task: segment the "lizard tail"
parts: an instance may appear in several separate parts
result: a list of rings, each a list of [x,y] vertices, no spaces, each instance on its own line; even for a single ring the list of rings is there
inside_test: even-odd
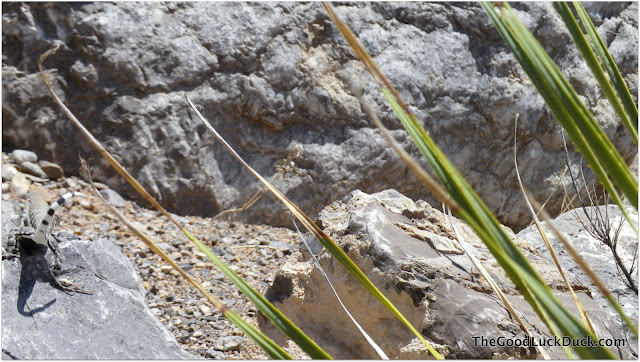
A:
[[[52,203],[43,218],[33,239],[33,241],[39,244],[49,246],[55,254],[57,248],[52,248],[49,241],[47,237],[48,233],[52,230],[53,217],[58,208],[62,205],[68,200],[72,198],[77,196],[86,197],[85,195],[79,192],[69,192],[60,197],[59,199]]]

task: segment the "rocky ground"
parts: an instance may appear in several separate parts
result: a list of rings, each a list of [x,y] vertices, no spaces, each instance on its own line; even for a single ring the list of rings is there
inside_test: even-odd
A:
[[[40,179],[50,202],[68,191],[80,191],[88,198],[77,199],[72,206],[58,211],[62,228],[86,240],[108,239],[122,248],[122,252],[131,259],[147,291],[146,297],[149,308],[175,337],[184,349],[196,356],[218,359],[257,359],[266,357],[257,347],[226,319],[194,288],[151,251],[116,218],[90,189],[87,183],[76,177],[62,177],[55,181]],[[240,275],[259,292],[264,293],[275,274],[284,264],[284,256],[299,246],[297,234],[289,229],[188,216],[175,216],[177,220],[231,266]],[[214,295],[252,324],[257,325],[257,313],[255,308],[215,267],[197,247],[192,243],[172,224],[158,212],[142,207],[131,201],[125,201],[104,185],[98,184],[103,193],[110,193],[112,201],[127,218],[143,230],[185,270]],[[2,153],[3,169],[2,202],[4,208],[10,201],[19,213],[26,205],[25,193],[29,183],[39,179],[17,165],[14,159]],[[12,164],[24,171],[17,173],[7,170]],[[4,181],[11,176],[12,181]],[[233,220],[233,213],[228,217]]]

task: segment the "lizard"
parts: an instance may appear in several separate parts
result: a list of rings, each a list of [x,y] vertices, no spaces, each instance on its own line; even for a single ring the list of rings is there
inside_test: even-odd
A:
[[[23,222],[23,226],[19,227],[15,234],[19,239],[29,239],[38,244],[49,248],[53,254],[54,263],[49,267],[54,278],[54,282],[65,290],[81,292],[88,292],[77,287],[71,282],[57,278],[57,274],[61,271],[62,263],[64,260],[64,256],[59,246],[57,237],[52,234],[53,229],[58,223],[58,217],[54,214],[60,206],[64,204],[70,199],[74,197],[87,197],[79,192],[68,192],[55,201],[50,205],[47,204],[44,191],[40,186],[33,184],[29,187],[27,194],[28,203],[27,206],[27,214]]]

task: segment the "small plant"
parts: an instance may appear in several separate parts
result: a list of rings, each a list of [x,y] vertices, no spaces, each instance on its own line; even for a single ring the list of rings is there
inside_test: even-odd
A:
[[[638,288],[633,278],[634,269],[637,273],[637,259],[638,243],[636,243],[633,260],[628,268],[623,262],[617,251],[617,245],[620,232],[625,222],[624,217],[615,225],[609,215],[610,195],[604,190],[597,190],[595,182],[589,186],[585,179],[581,161],[579,171],[581,183],[571,170],[568,149],[565,141],[564,145],[567,167],[575,194],[575,198],[570,198],[567,191],[565,190],[565,202],[572,211],[576,219],[591,236],[598,240],[610,250],[616,265],[618,272],[626,285],[638,295]],[[579,208],[581,209],[586,220],[575,210]],[[583,189],[586,194],[587,200],[582,197],[581,192]],[[574,205],[573,202],[577,197],[579,205]]]

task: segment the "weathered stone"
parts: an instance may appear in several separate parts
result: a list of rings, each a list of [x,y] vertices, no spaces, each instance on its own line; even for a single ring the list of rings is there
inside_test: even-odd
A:
[[[23,198],[26,197],[27,192],[29,187],[31,183],[24,174],[19,172],[12,179],[10,186],[10,191],[19,197]]]
[[[42,179],[47,179],[47,175],[37,164],[27,161],[25,161],[18,166],[20,170],[21,171],[28,174],[35,176]]]
[[[229,351],[241,350],[240,349],[242,342],[242,338],[238,336],[226,336],[220,338],[216,340],[214,346],[214,350],[226,352]]]
[[[120,194],[115,191],[111,189],[107,189],[99,191],[102,196],[110,203],[114,206],[116,207],[120,207],[121,208],[126,206],[126,202],[125,201]]]
[[[64,186],[72,190],[77,190],[78,188],[79,187],[77,182],[72,178],[66,178],[64,182]]]
[[[60,233],[61,249],[65,257],[61,276],[72,280],[86,289],[92,290],[93,294],[68,293],[53,287],[49,267],[53,259],[47,248],[38,248],[30,254],[21,248],[20,257],[2,260],[2,351],[13,359],[180,359],[193,358],[190,354],[181,349],[173,337],[151,313],[145,303],[145,292],[131,263],[114,244],[103,240],[91,241],[72,239],[70,234]],[[3,244],[7,222],[16,223],[15,218],[6,217],[3,203]]]
[[[32,151],[16,149],[12,153],[11,151],[11,156],[16,164],[20,165],[21,164],[25,162],[30,162],[34,163],[38,160],[38,156],[33,152]]]
[[[363,112],[349,84],[361,83],[367,99],[396,138],[415,157],[420,158],[371,76],[367,74],[319,3],[243,3],[225,2],[151,3],[6,3],[3,11],[3,140],[9,148],[29,144],[44,158],[58,160],[67,173],[77,174],[79,152],[101,159],[70,124],[44,88],[37,67],[39,56],[60,40],[65,45],[44,63],[52,72],[57,94],[142,185],[173,212],[211,216],[224,210],[241,206],[260,187],[255,179],[208,134],[186,105],[183,92],[188,89],[195,104],[225,138],[259,173],[271,178],[277,165],[298,143],[305,149],[301,157],[294,160],[297,169],[275,184],[312,217],[324,206],[358,188],[371,193],[390,186],[411,197],[436,202],[394,154]],[[390,2],[340,4],[337,10],[359,37],[421,123],[504,224],[517,228],[527,226],[530,219],[513,172],[513,123],[519,113],[519,160],[523,181],[540,201],[557,191],[545,206],[549,212],[560,212],[565,163],[560,127],[477,3]],[[627,161],[638,151],[636,145],[620,124],[572,42],[567,30],[550,3],[513,3],[517,12],[562,69]],[[630,87],[632,96],[637,94],[638,2],[622,3],[587,3],[587,8]],[[232,216],[249,221],[291,226],[289,214],[277,200],[265,196],[249,210]],[[95,177],[128,197],[142,200],[104,161],[94,167]],[[595,180],[591,172],[585,168],[587,182]],[[580,157],[574,157],[572,167],[580,165]]]
[[[335,202],[318,215],[323,228],[400,311],[445,357],[458,359],[523,358],[539,358],[537,350],[523,347],[480,345],[482,336],[488,340],[524,340],[525,334],[510,316],[488,284],[480,275],[467,256],[448,250],[438,251],[438,244],[428,242],[436,236],[457,243],[449,218],[425,202],[414,202],[395,191],[389,190],[370,195],[355,190],[344,202]],[[265,295],[335,359],[372,359],[378,357],[342,310],[320,273],[310,260],[308,252],[294,252]],[[391,359],[422,359],[430,356],[425,347],[419,346],[414,335],[371,295],[325,250],[317,258],[348,309]],[[545,325],[520,294],[484,245],[467,225],[454,218],[453,222],[461,239],[467,243],[522,317],[535,338],[553,338]],[[601,338],[626,338],[610,315],[601,309],[598,303],[589,296],[587,287],[582,285],[570,271],[567,276]],[[523,240],[512,235],[528,259],[552,289],[559,300],[571,311],[577,314],[573,300],[551,262],[537,255],[536,250]],[[280,344],[284,336],[262,320],[261,327]],[[545,349],[555,359],[567,358],[560,346]],[[628,345],[613,352],[625,358],[633,357],[633,347]],[[408,218],[408,214],[421,214],[424,218]],[[415,229],[422,232],[417,239]]]
[[[11,181],[14,176],[19,172],[14,165],[7,164],[3,164],[1,169],[2,175],[2,180],[5,181]]]
[[[58,179],[64,177],[64,172],[62,168],[58,165],[52,162],[47,161],[43,160],[39,160],[41,161],[38,161],[38,165],[46,175],[49,179],[54,179],[52,180]]]

